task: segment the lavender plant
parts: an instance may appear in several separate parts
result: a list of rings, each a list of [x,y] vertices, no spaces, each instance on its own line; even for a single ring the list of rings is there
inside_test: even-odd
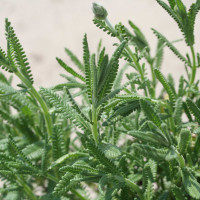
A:
[[[118,39],[118,45],[110,58],[100,42],[96,54],[90,52],[86,33],[83,39],[83,57],[82,61],[66,47],[65,51],[76,66],[70,67],[60,58],[56,58],[60,66],[65,69],[66,73],[61,75],[66,79],[64,83],[48,88],[40,87],[38,92],[34,87],[34,81],[27,58],[10,22],[6,19],[5,24],[6,30],[7,50],[0,49],[0,66],[5,70],[17,76],[22,82],[15,87],[12,86],[12,77],[8,78],[0,72],[0,179],[4,183],[0,191],[0,198],[4,200],[17,200],[21,199],[40,200],[92,200],[127,200],[131,199],[138,200],[167,200],[200,199],[200,169],[199,165],[200,147],[200,112],[199,81],[196,75],[197,70],[200,65],[200,54],[194,50],[195,41],[194,28],[195,20],[200,7],[200,0],[198,0],[187,9],[181,0],[168,0],[168,4],[161,0],[156,0],[161,7],[174,19],[183,35],[184,41],[190,52],[183,56],[171,41],[157,30],[151,29],[158,39],[156,53],[152,55],[149,44],[141,30],[130,20],[128,29],[120,22],[114,26],[108,19],[108,12],[104,7],[96,3],[93,4],[94,17],[93,21],[95,25],[109,35]],[[173,76],[169,75],[166,79],[161,70],[164,48],[168,48],[182,61],[187,73],[186,77],[181,75],[178,84],[178,90],[175,89]],[[159,82],[163,88],[159,94],[155,88]],[[126,65],[119,66],[119,59],[124,59]],[[151,70],[151,79],[147,75],[146,68]],[[122,75],[126,75],[127,81],[122,83]],[[127,68],[133,69],[131,73],[124,73]],[[81,97],[81,103],[77,101],[76,97]],[[96,194],[93,199],[90,194]],[[181,119],[185,114],[186,120]],[[40,195],[36,190],[40,190]]]

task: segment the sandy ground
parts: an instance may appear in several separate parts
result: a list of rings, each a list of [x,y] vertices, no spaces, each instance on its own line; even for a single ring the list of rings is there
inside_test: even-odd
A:
[[[112,44],[118,41],[110,37],[95,26],[92,21],[93,15],[91,8],[93,0],[0,0],[0,46],[6,49],[6,44],[4,34],[4,19],[8,18],[11,22],[26,52],[30,62],[32,71],[34,78],[36,87],[40,86],[49,87],[64,81],[58,74],[65,72],[56,62],[55,57],[60,57],[70,65],[72,64],[64,52],[64,47],[68,47],[81,58],[82,56],[82,40],[84,33],[88,33],[88,39],[91,51],[95,52],[99,39],[103,38],[103,43],[106,47],[108,52],[112,53],[114,49]],[[161,7],[157,4],[155,0],[99,0],[100,3],[104,5],[108,12],[108,17],[112,24],[117,24],[120,20],[125,26],[130,18],[135,24],[139,26],[146,36],[152,48],[153,54],[156,46],[156,39],[151,30],[152,27],[164,34],[170,40],[174,40],[183,38],[175,23]],[[165,74],[170,72],[175,76],[176,80],[184,73],[184,65],[166,48],[162,69]],[[189,50],[182,41],[176,45],[183,54]],[[200,40],[199,34],[200,20],[196,21],[196,27],[195,31],[197,36],[196,41],[199,44]],[[195,0],[183,0],[187,6]],[[199,46],[195,45],[196,50],[199,51]]]
[[[91,9],[92,0],[17,0],[0,0],[0,45],[5,49],[6,44],[4,34],[4,19],[7,18],[11,21],[18,36],[26,52],[30,62],[36,86],[40,86],[48,87],[62,82],[63,80],[59,75],[59,73],[64,73],[64,71],[56,62],[55,57],[60,57],[66,61],[71,66],[71,62],[64,52],[64,47],[67,47],[77,54],[82,59],[82,40],[84,33],[88,33],[88,39],[91,51],[96,52],[96,46],[100,38],[103,38],[103,43],[106,47],[108,52],[112,53],[113,49],[112,44],[117,41],[98,29],[92,22],[93,16]],[[155,0],[100,0],[99,2],[104,5],[108,12],[108,17],[112,24],[115,24],[120,21],[127,26],[127,21],[130,19],[142,29],[152,47],[152,51],[154,54],[156,38],[153,34],[150,28],[152,27],[158,30],[165,35],[166,35],[169,40],[174,40],[182,38],[182,36],[175,23],[157,3]],[[184,66],[172,53],[167,50],[166,49],[163,67],[162,66],[164,74],[171,72],[177,78],[184,72]],[[176,46],[184,53],[189,50],[182,41]],[[195,26],[199,27],[200,23],[199,20]],[[185,0],[184,2],[189,6],[189,1]],[[200,33],[197,28],[195,32]]]

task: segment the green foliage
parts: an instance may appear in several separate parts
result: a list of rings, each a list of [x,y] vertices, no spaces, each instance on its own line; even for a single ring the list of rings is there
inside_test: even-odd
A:
[[[182,31],[185,38],[185,41],[188,46],[193,46],[194,44],[194,27],[196,16],[200,9],[200,1],[198,0],[189,7],[191,8],[187,11],[185,6],[181,0],[171,1],[169,1],[170,7],[164,2],[161,0],[157,0],[157,1],[168,13],[176,22],[178,25],[180,30]]]
[[[63,115],[60,117],[64,118],[63,117],[71,119],[76,126],[84,130],[90,130],[90,128],[88,122],[84,122],[86,121],[77,113],[76,108],[76,107],[74,108],[64,102],[62,98],[57,94],[51,90],[49,89],[47,89],[41,88],[40,91],[42,94],[46,99],[49,103],[50,104],[55,108],[55,112],[61,113]]]
[[[174,120],[176,125],[180,125],[182,121],[182,111],[183,107],[182,98],[179,97],[176,102],[174,111],[173,116]]]
[[[133,148],[135,148],[136,152],[144,156],[144,157],[146,156],[148,158],[152,159],[156,161],[157,160],[164,160],[167,154],[167,153],[166,149],[158,149],[154,147],[148,146],[150,145],[139,144],[135,144],[134,143]]]
[[[65,94],[66,92],[68,102],[70,102],[72,106],[81,117],[83,117],[86,121],[91,122],[89,120],[84,114],[81,110],[78,105],[73,98],[69,90],[65,87],[64,90]]]
[[[195,199],[200,199],[200,185],[197,181],[196,179],[192,174],[187,168],[184,168],[182,172],[182,177],[184,186],[186,191],[189,195]]]
[[[188,107],[191,113],[195,118],[198,123],[200,123],[200,110],[196,104],[190,99],[188,98],[186,101]]]
[[[71,52],[68,48],[65,48],[65,51],[75,65],[82,71],[84,71],[84,67],[80,60],[77,58],[75,54]]]
[[[9,72],[13,72],[17,70],[12,66],[11,66],[9,62],[10,62],[7,57],[5,51],[4,53],[3,49],[0,48],[0,66],[4,69]]]
[[[54,189],[54,194],[61,195],[63,195],[68,192],[71,188],[76,187],[76,182],[73,182],[74,175],[70,173],[66,173],[64,176],[63,175],[61,179],[58,183]]]
[[[176,6],[176,2],[174,1],[169,1],[170,7],[164,2],[161,0],[157,0],[158,4],[160,4],[168,13],[174,20],[178,25],[181,30],[182,28],[182,26],[181,21],[177,15],[176,14],[174,10],[175,6]]]
[[[149,48],[149,45],[145,37],[142,32],[133,22],[129,20],[129,24],[133,30],[135,34],[135,36],[131,35],[132,36],[130,40],[142,51],[143,49],[147,47]]]
[[[62,156],[63,156],[66,152],[67,154],[66,149],[64,137],[64,131],[58,126],[54,128],[54,131],[52,137],[52,147],[53,155],[53,159],[56,160]]]
[[[165,44],[163,40],[159,39],[157,45],[156,53],[155,60],[155,68],[159,68],[157,69],[161,68],[162,62],[163,62],[164,48],[164,44]]]
[[[176,200],[186,199],[184,197],[184,195],[185,195],[182,190],[182,188],[180,188],[174,185],[175,186],[170,187],[172,188],[172,191]]]
[[[113,162],[107,158],[104,154],[100,149],[99,147],[94,145],[92,141],[88,141],[87,143],[86,141],[86,146],[87,148],[91,153],[100,163],[106,167],[105,171],[106,169],[108,172],[117,173],[115,174],[119,173],[119,171]]]
[[[6,22],[6,28],[7,44],[8,56],[12,59],[11,64],[11,65],[15,72],[19,70],[31,83],[33,83],[33,79],[28,61],[27,62],[27,58],[21,44],[20,44],[19,40],[16,35],[12,27],[10,22],[6,19],[5,24]]]
[[[186,64],[188,65],[188,61],[186,59],[178,50],[171,42],[167,40],[165,36],[164,36],[156,30],[154,29],[152,29],[154,34],[155,34],[157,38],[161,41],[167,46],[168,46],[171,51],[182,61]]]
[[[166,91],[168,93],[170,102],[171,102],[173,107],[175,107],[175,103],[176,99],[174,92],[170,84],[167,82],[165,78],[162,74],[158,69],[155,69],[154,71],[157,78],[159,80],[163,87]]]
[[[67,72],[71,74],[75,77],[79,78],[80,80],[85,81],[85,78],[81,76],[81,75],[77,73],[70,67],[65,64],[61,59],[57,58],[56,58],[61,67],[63,67]]]
[[[101,78],[103,78],[103,79],[99,84],[98,88],[99,98],[100,99],[111,91],[112,87],[116,77],[118,70],[118,64],[120,56],[126,44],[126,41],[123,41],[118,47],[115,51],[110,60],[105,70],[105,76]]]
[[[3,186],[0,190],[0,199],[61,200],[65,199],[76,200],[124,200],[128,199],[141,200],[169,200],[200,199],[200,170],[199,166],[200,146],[200,104],[199,81],[196,75],[199,64],[199,53],[195,53],[194,44],[195,40],[194,33],[195,20],[200,7],[200,0],[192,4],[188,11],[181,0],[168,0],[168,4],[161,0],[156,0],[170,15],[174,19],[184,36],[186,44],[190,47],[191,52],[183,56],[174,45],[159,32],[153,29],[154,33],[158,39],[155,53],[152,57],[149,43],[139,27],[129,20],[130,30],[120,22],[113,26],[108,19],[106,9],[93,3],[95,15],[94,23],[101,29],[119,41],[114,44],[115,50],[110,58],[100,40],[96,54],[90,51],[86,33],[83,39],[83,61],[68,49],[64,49],[76,68],[70,67],[61,58],[56,58],[60,66],[65,70],[67,74],[60,74],[64,79],[63,83],[47,88],[40,87],[39,92],[34,88],[32,75],[25,53],[9,21],[6,18],[6,29],[7,53],[0,46],[0,66],[20,79],[21,83],[16,87],[12,87],[12,78],[0,72],[0,180],[3,181]],[[185,66],[187,76],[180,75],[177,89],[172,75],[164,76],[161,71],[165,46],[170,48]],[[162,87],[160,92],[156,89],[159,81]],[[150,68],[151,77],[147,75]],[[91,197],[95,192],[96,198]],[[124,59],[121,65],[120,58]],[[101,16],[103,10],[104,17]],[[40,196],[37,191],[41,192]]]
[[[183,96],[185,92],[184,87],[184,78],[182,75],[179,80],[178,94],[179,97],[182,97]]]
[[[140,105],[143,111],[149,120],[156,124],[158,128],[159,127],[160,129],[161,123],[162,123],[160,118],[156,113],[150,103],[142,99],[140,101]]]
[[[90,54],[87,40],[87,36],[85,33],[83,41],[83,56],[84,64],[85,70],[84,68],[85,74],[85,78],[87,89],[87,91],[90,102],[92,101],[92,95],[91,80],[90,62]]]
[[[189,130],[185,129],[182,129],[180,135],[179,142],[178,146],[179,144],[179,150],[181,154],[183,154],[188,151],[187,150],[191,137],[191,134]]]
[[[130,131],[127,133],[135,138],[140,140],[145,143],[150,143],[151,145],[151,143],[156,145],[160,145],[162,144],[164,146],[168,146],[165,136],[161,134],[162,135],[160,135],[156,133],[151,132],[135,131]]]
[[[93,21],[93,22],[97,27],[101,29],[109,35],[112,35],[110,36],[115,37],[115,32],[114,34],[112,30],[109,26],[108,27],[104,21],[94,18]]]

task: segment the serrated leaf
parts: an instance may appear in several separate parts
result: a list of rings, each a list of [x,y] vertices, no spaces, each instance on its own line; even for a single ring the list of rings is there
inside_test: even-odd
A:
[[[190,131],[186,129],[182,129],[180,133],[178,144],[179,150],[181,154],[182,154],[186,153],[191,137],[191,133]]]
[[[175,147],[172,146],[172,148],[171,146],[165,158],[166,161],[170,161],[177,158],[178,156],[177,152],[176,151]]]
[[[187,168],[184,168],[183,171],[182,176],[183,182],[185,189],[190,196],[196,199],[200,199],[200,185],[197,180]]]
[[[101,144],[100,149],[104,152],[105,156],[109,159],[113,159],[117,158],[121,155],[121,151],[120,150],[117,146],[110,144]]]
[[[84,68],[85,74],[85,80],[87,88],[88,98],[90,102],[91,104],[92,102],[92,87],[91,80],[92,80],[91,76],[90,61],[90,53],[87,39],[87,35],[85,33],[83,40],[83,56],[84,64],[85,70]]]
[[[14,70],[15,72],[19,70],[24,77],[32,83],[33,83],[33,76],[32,76],[28,60],[22,46],[19,41],[10,22],[9,22],[8,19],[5,20],[6,24],[7,39],[8,49],[8,55],[10,52],[10,58],[9,62],[12,62],[12,65],[11,63],[12,68],[16,68]]]
[[[65,51],[67,54],[71,59],[74,64],[77,64],[75,65],[79,67],[78,68],[82,71],[84,71],[84,67],[80,60],[77,58],[75,54],[71,52],[68,48],[65,48]]]
[[[70,67],[65,63],[64,62],[64,61],[59,58],[56,58],[57,61],[60,65],[62,67],[69,73],[75,77],[76,77],[83,81],[84,82],[85,82],[85,78],[81,75],[76,72]]]
[[[53,169],[55,167],[60,164],[61,164],[66,161],[68,160],[72,160],[80,158],[86,157],[90,156],[86,153],[78,152],[74,152],[72,153],[71,153],[64,155],[51,164],[51,166],[47,169],[49,170]]]
[[[32,160],[37,159],[41,157],[44,151],[44,141],[40,141],[35,143],[34,143],[26,146],[22,151],[27,157],[28,158]]]
[[[155,0],[157,1],[159,5],[163,7],[163,9],[165,9],[169,15],[173,18],[178,25],[181,31],[182,29],[183,31],[183,26],[181,21],[175,12],[174,9],[171,8],[171,6],[175,6],[173,2],[171,3],[170,4],[170,8],[164,1],[160,0]]]
[[[160,118],[154,110],[151,104],[149,103],[151,102],[148,102],[142,99],[140,99],[140,105],[143,111],[149,120],[153,122],[153,123],[157,125],[158,129],[160,127],[162,122]]]
[[[175,107],[176,97],[172,88],[163,75],[158,69],[154,69],[155,74],[157,78],[163,86],[167,93],[168,93],[170,101],[171,102],[173,107]]]
[[[194,117],[195,115],[195,118],[200,125],[200,110],[194,102],[189,98],[186,100],[187,106],[192,114]]]
[[[169,47],[176,56],[187,65],[189,65],[188,61],[185,59],[185,58],[172,43],[167,40],[165,36],[164,36],[156,30],[154,29],[152,29],[154,34],[155,34],[157,38],[161,40],[165,45]]]

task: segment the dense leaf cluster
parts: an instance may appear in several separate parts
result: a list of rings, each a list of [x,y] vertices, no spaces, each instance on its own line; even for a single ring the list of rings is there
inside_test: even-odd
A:
[[[168,4],[161,0],[156,0],[177,23],[179,28],[183,33],[185,42],[192,54],[182,55],[172,42],[156,30],[152,29],[158,40],[155,56],[152,56],[149,44],[141,30],[133,22],[129,21],[131,31],[121,23],[112,26],[106,15],[105,19],[94,18],[94,24],[109,35],[116,37],[119,41],[113,54],[109,57],[100,40],[96,55],[90,52],[86,33],[83,39],[83,61],[79,60],[73,52],[66,48],[66,53],[76,66],[71,68],[62,59],[57,58],[58,64],[67,72],[60,75],[65,79],[63,83],[50,88],[40,88],[39,92],[34,88],[33,79],[25,53],[9,21],[6,19],[7,52],[0,48],[0,66],[18,77],[21,81],[17,88],[12,86],[12,75],[9,79],[0,71],[0,180],[3,181],[3,186],[0,190],[0,198],[7,200],[29,199],[34,200],[79,200],[112,200],[155,200],[167,200],[200,199],[200,126],[200,108],[199,81],[196,77],[196,73],[200,60],[194,49],[194,29],[195,19],[200,7],[200,0],[193,3],[188,11],[181,0],[168,0]],[[169,48],[183,63],[187,73],[187,77],[180,76],[177,90],[172,75],[164,76],[161,71],[164,47]],[[161,93],[157,93],[156,87],[158,83],[162,85]],[[104,8],[95,4],[95,13],[100,8],[107,12]],[[151,71],[151,79],[147,74],[146,70],[148,66]],[[120,67],[119,63],[120,59],[124,59],[125,65]],[[125,73],[127,67],[131,69],[129,73]],[[121,83],[123,78],[127,79],[125,83]],[[81,101],[76,100],[79,96]]]

